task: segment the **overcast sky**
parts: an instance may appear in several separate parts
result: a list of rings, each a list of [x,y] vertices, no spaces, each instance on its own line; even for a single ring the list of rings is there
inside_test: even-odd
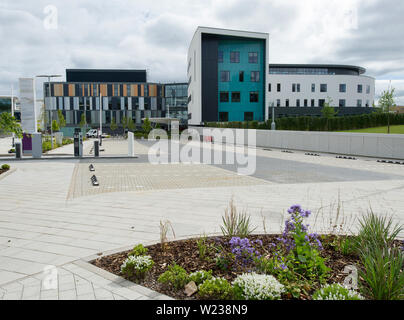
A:
[[[186,81],[186,56],[188,45],[197,26],[204,26],[264,32],[270,33],[269,63],[327,63],[360,65],[367,68],[367,74],[377,79],[376,94],[388,88],[390,79],[396,89],[396,102],[404,106],[404,0],[183,0],[113,0],[71,0],[67,1],[49,0],[2,0],[0,6],[0,95],[9,94],[12,83],[17,90],[19,77],[32,77],[39,74],[61,74],[64,80],[66,68],[147,68],[150,81]],[[41,88],[41,81],[36,84]]]

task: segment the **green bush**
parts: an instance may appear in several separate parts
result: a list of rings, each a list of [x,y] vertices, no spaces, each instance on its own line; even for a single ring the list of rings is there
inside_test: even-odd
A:
[[[179,290],[183,288],[189,281],[189,277],[185,269],[181,267],[176,264],[173,265],[168,267],[168,270],[161,275],[158,279],[158,283],[159,282],[165,285],[171,286],[176,289]]]
[[[362,300],[364,299],[361,295],[356,292],[352,290],[350,290],[344,287],[339,284],[333,284],[331,285],[327,285],[316,291],[313,295],[313,300]]]
[[[121,273],[125,275],[130,278],[134,278],[138,280],[142,279],[148,271],[152,269],[154,262],[150,256],[129,256],[124,262],[121,267]]]
[[[239,300],[279,300],[282,294],[285,290],[283,285],[276,280],[273,276],[269,275],[262,275],[254,273],[246,273],[237,277],[233,282],[233,290],[235,298]]]
[[[2,170],[9,170],[10,168],[11,167],[7,164],[3,164],[1,167]]]
[[[148,249],[146,248],[141,244],[140,244],[136,246],[135,246],[131,252],[130,252],[128,256],[142,256],[147,254],[148,253]]]
[[[202,270],[190,274],[189,277],[189,281],[193,281],[198,285],[202,284],[205,280],[208,280],[213,278],[212,274],[212,270],[206,271]]]
[[[230,283],[226,279],[222,278],[211,278],[213,279],[206,280],[200,285],[198,293],[201,298],[207,300],[229,300],[233,298],[233,289]]]

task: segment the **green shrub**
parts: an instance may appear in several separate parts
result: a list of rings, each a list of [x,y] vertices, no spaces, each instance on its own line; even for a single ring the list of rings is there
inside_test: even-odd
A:
[[[222,278],[211,278],[213,279],[206,280],[200,285],[198,293],[201,298],[207,300],[229,300],[233,298],[233,290],[231,285],[226,279]]]
[[[193,281],[198,285],[202,284],[202,283],[206,280],[212,279],[212,270],[206,271],[202,270],[190,274],[189,277],[189,281]]]
[[[2,170],[9,170],[10,168],[11,167],[7,164],[3,164],[1,167]]]
[[[146,248],[141,244],[140,244],[136,246],[135,246],[131,252],[130,252],[128,256],[142,256],[147,254],[148,253],[148,249]]]
[[[313,295],[313,300],[362,300],[364,299],[361,295],[354,291],[346,288],[342,286],[339,284],[334,284],[330,285],[327,285],[316,291]]]
[[[121,267],[121,273],[125,275],[130,278],[134,278],[138,280],[142,279],[149,270],[153,267],[154,263],[151,257],[149,256],[129,256],[124,262]]]
[[[208,251],[207,238],[206,236],[202,236],[204,237],[200,237],[197,241],[198,250],[199,254],[199,258],[202,260],[204,260]]]
[[[233,282],[233,290],[235,298],[239,300],[279,300],[282,294],[285,290],[283,285],[276,280],[273,276],[269,275],[262,275],[254,273],[246,273],[237,277]]]
[[[159,282],[165,285],[171,286],[178,290],[182,289],[189,281],[189,277],[185,269],[181,267],[176,264],[173,265],[168,267],[168,270],[161,275],[158,279],[158,283]]]
[[[337,240],[336,249],[344,255],[348,256],[354,254],[356,251],[356,236],[355,238],[349,237],[339,237]]]

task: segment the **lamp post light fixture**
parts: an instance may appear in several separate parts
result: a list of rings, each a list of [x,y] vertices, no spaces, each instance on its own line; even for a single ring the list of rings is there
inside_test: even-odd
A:
[[[50,82],[51,78],[54,78],[61,77],[61,75],[38,75],[35,77],[42,78],[47,78],[48,80],[48,94],[49,98],[51,94],[50,87]],[[51,147],[53,150],[54,145],[53,144],[53,137],[52,120],[52,109],[51,107],[50,114],[50,121],[51,139]],[[54,105],[50,106],[53,107],[53,106]],[[52,101],[51,99],[50,101]],[[53,104],[52,102],[51,104]],[[46,92],[45,93],[46,95]],[[45,109],[46,111],[46,108]]]
[[[271,103],[272,111],[272,117],[271,130],[275,131],[276,130],[275,115],[275,107],[273,102]]]

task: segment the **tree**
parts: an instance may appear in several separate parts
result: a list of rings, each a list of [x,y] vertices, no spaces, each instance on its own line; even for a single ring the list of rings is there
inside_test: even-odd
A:
[[[326,128],[328,132],[329,130],[329,119],[334,118],[338,113],[331,105],[333,101],[332,100],[329,96],[328,98],[328,101],[324,103],[324,105],[321,111],[322,113],[323,118],[326,118]]]
[[[391,88],[386,91],[383,91],[379,100],[379,107],[382,111],[383,113],[387,113],[388,123],[388,133],[390,133],[390,108],[394,106],[396,106],[394,98],[395,88]]]
[[[55,120],[53,120],[52,123],[52,131],[54,132],[58,132],[60,129],[58,122]]]
[[[86,116],[84,112],[81,116],[81,120],[79,124],[81,128],[83,128],[87,126]]]
[[[113,132],[117,129],[117,125],[114,117],[113,116],[111,120],[110,127],[111,131]]]
[[[0,133],[5,134],[14,133],[18,138],[22,138],[23,134],[22,129],[20,125],[16,120],[15,117],[11,116],[11,113],[10,113],[5,112],[0,114]]]
[[[130,131],[134,131],[135,130],[135,126],[134,122],[132,118],[129,118],[128,121],[128,128]]]
[[[150,120],[147,117],[144,121],[143,126],[142,124],[142,128],[144,132],[144,133],[148,135],[152,129]]]
[[[128,126],[128,118],[125,116],[123,116],[122,119],[122,125],[124,133],[125,133],[126,129]]]
[[[66,123],[62,110],[58,110],[58,124],[60,128],[60,129],[66,126]]]

